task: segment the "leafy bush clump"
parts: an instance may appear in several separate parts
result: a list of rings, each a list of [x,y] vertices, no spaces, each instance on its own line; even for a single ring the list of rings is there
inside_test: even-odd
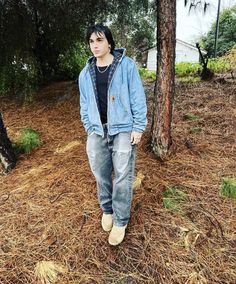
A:
[[[24,60],[15,56],[9,64],[4,66],[0,66],[0,95],[12,91],[14,94],[23,96],[25,99],[29,99],[27,97],[32,95],[35,90],[39,80],[38,75],[37,64],[33,58],[28,58]]]
[[[228,177],[224,177],[222,180],[220,190],[220,195],[234,199],[236,199],[236,179]]]
[[[200,64],[199,63],[185,62],[180,62],[175,64],[175,74],[180,77],[183,77],[188,76],[186,77],[197,75],[197,74],[202,68]]]
[[[187,198],[187,194],[183,191],[182,190],[175,187],[167,187],[164,191],[162,195],[163,197],[163,204],[164,208],[171,210],[177,211],[181,211],[181,204],[185,202]]]
[[[236,69],[236,43],[229,52],[226,52],[228,53],[221,58],[229,63],[228,64],[231,66],[231,69]]]
[[[19,131],[19,135],[16,141],[13,142],[13,147],[15,151],[16,154],[25,153],[30,153],[33,149],[41,144],[41,141],[39,135],[37,131],[31,128],[24,128]]]
[[[156,78],[156,72],[154,71],[150,71],[144,68],[140,68],[139,71],[139,73],[142,78],[155,80]]]
[[[210,59],[208,63],[208,68],[214,72],[217,73],[225,72],[230,71],[232,70],[232,66],[229,61],[222,57],[223,58]]]
[[[59,64],[59,72],[62,78],[65,79],[73,79],[77,78],[80,72],[86,64],[87,59],[89,55],[88,52],[87,48],[83,45],[79,43],[76,44],[76,45],[69,50],[64,54],[60,54],[58,62]]]

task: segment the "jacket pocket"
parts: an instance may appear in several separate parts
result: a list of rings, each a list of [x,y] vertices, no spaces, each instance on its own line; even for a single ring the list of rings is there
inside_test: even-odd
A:
[[[117,95],[111,95],[110,98],[109,106],[110,106],[109,110],[110,114],[110,120],[112,124],[117,125],[124,125],[131,124],[133,120],[131,112],[129,109],[129,108],[121,99],[119,94],[115,94]]]

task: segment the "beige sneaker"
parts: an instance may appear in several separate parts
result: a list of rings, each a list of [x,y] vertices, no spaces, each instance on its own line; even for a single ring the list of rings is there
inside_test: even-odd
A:
[[[110,231],[111,231],[113,223],[112,214],[107,214],[103,213],[102,217],[102,221],[101,222],[103,230],[107,232]]]
[[[112,229],[110,233],[108,241],[110,245],[111,245],[115,246],[120,244],[123,240],[125,236],[125,230],[127,226],[127,225],[120,227],[113,225]]]

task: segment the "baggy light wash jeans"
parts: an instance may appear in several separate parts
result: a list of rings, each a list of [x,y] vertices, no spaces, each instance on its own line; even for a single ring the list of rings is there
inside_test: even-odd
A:
[[[104,124],[104,137],[98,135],[94,133],[90,134],[87,139],[87,144],[86,148],[89,161],[92,172],[95,177],[97,184],[97,193],[101,209],[106,214],[113,214],[113,224],[117,226],[124,226],[129,222],[131,205],[133,193],[132,186],[134,174],[136,150],[134,145],[130,144],[131,132],[124,132],[111,136],[107,132],[107,128]],[[114,170],[114,181],[111,177]]]

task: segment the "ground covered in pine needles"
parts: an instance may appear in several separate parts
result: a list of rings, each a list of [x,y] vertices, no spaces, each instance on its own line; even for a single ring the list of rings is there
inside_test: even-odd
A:
[[[136,283],[191,284],[236,283],[236,201],[219,195],[222,177],[235,177],[236,163],[236,81],[219,80],[210,82],[189,84],[177,83],[173,122],[173,145],[168,158],[164,161],[157,161],[149,150],[150,125],[152,104],[153,82],[145,83],[149,106],[149,126],[138,149],[136,172],[138,176],[133,202],[131,219],[124,242],[119,247],[111,247],[107,242],[108,234],[102,231],[100,223],[101,215],[96,196],[95,181],[90,171],[85,151],[86,135],[80,122],[78,93],[76,84],[72,82],[55,83],[37,93],[34,103],[22,105],[19,101],[10,101],[2,97],[1,105],[4,121],[11,139],[13,139],[19,129],[29,127],[38,131],[43,142],[33,153],[20,155],[15,169],[7,175],[0,177],[0,284],[53,283],[65,284],[80,283],[103,283],[132,284]],[[166,188],[177,188],[185,193],[178,206],[164,206]]]

